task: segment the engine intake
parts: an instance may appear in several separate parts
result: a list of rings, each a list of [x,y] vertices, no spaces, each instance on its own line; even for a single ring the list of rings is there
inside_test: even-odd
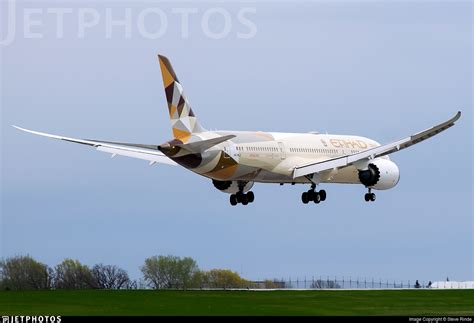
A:
[[[370,163],[367,170],[359,170],[359,174],[358,174],[360,182],[366,186],[368,187],[376,185],[380,178],[380,171],[378,167],[374,164]]]
[[[367,169],[358,171],[358,176],[361,183],[367,187],[380,190],[384,190],[389,189],[395,186],[399,182],[400,174],[399,169],[397,165],[388,159],[380,158],[374,160],[368,164]]]

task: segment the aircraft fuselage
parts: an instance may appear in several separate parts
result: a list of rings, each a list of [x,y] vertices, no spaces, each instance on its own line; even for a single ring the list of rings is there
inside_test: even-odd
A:
[[[200,175],[219,181],[249,181],[267,183],[307,183],[312,182],[306,177],[293,178],[292,174],[294,165],[300,165],[317,161],[322,161],[356,153],[363,150],[380,146],[376,141],[365,137],[314,133],[290,133],[238,131],[217,131],[195,134],[190,138],[189,142],[204,140],[227,135],[236,135],[232,139],[217,145],[200,154],[188,152],[184,149],[174,146],[175,140],[168,142],[170,147],[164,150],[162,145],[160,150],[177,163]],[[338,170],[325,171],[321,174],[319,182],[324,183],[349,183],[360,184],[357,168],[353,166]],[[385,155],[382,159],[389,159]]]

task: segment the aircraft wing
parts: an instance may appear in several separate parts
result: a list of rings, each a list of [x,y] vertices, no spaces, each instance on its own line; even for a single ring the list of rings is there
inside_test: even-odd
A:
[[[293,178],[299,177],[321,172],[327,170],[349,166],[359,161],[372,159],[393,153],[409,147],[438,134],[454,125],[454,123],[461,117],[461,113],[459,110],[456,115],[447,121],[426,130],[419,132],[408,137],[391,143],[362,151],[358,153],[343,156],[323,161],[296,166],[293,170]]]
[[[113,157],[117,155],[140,159],[149,161],[150,165],[157,163],[172,165],[178,165],[162,153],[157,150],[157,146],[137,144],[114,142],[103,141],[84,139],[79,139],[61,136],[30,130],[15,126],[12,127],[33,134],[51,138],[65,141],[87,145],[94,147],[99,151],[110,153]]]

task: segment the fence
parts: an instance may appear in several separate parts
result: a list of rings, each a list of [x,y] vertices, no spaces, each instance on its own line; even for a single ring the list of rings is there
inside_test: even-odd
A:
[[[339,277],[320,276],[308,278],[307,277],[292,279],[278,279],[254,281],[243,281],[241,284],[231,283],[221,286],[213,285],[190,286],[186,288],[179,286],[173,287],[170,289],[217,290],[224,290],[239,289],[243,290],[274,289],[298,289],[302,290],[321,289],[424,289],[428,288],[435,289],[462,288],[474,288],[474,282],[459,282],[441,281],[434,282],[421,280],[410,280],[402,281],[377,279],[373,278],[368,279],[366,278]],[[133,281],[124,288],[128,289],[150,289],[142,279],[138,281]]]
[[[294,279],[290,278],[288,280],[280,279],[257,281],[252,281],[250,285],[253,285],[253,288],[271,288],[294,289],[386,289],[421,288],[431,288],[431,282],[419,281],[415,280],[401,281],[395,281],[369,278],[371,279],[364,278],[340,277],[342,278],[334,277],[332,278],[328,276],[324,277],[320,276],[308,278],[307,277]]]

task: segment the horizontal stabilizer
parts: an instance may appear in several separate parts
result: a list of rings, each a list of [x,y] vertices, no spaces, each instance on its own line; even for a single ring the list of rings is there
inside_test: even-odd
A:
[[[194,153],[200,153],[216,145],[226,141],[235,137],[237,137],[234,135],[225,135],[227,136],[223,136],[215,138],[204,140],[189,143],[185,144],[177,144],[176,146],[187,150]]]

